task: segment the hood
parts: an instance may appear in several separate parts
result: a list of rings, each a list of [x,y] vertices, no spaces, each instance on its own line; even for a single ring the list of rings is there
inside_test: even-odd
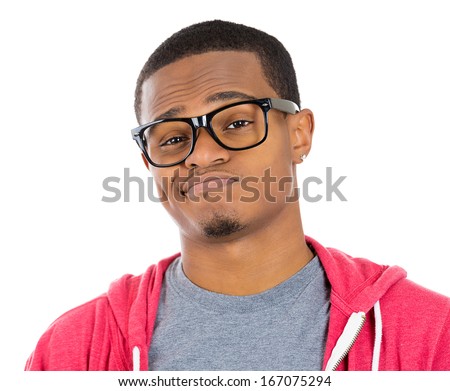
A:
[[[378,265],[364,258],[355,258],[333,248],[326,248],[310,237],[306,237],[306,243],[315,250],[323,266],[331,286],[331,293],[330,300],[332,307],[338,308],[340,313],[344,314],[346,318],[346,323],[339,327],[339,334],[335,338],[329,334],[325,356],[327,361],[324,365],[324,369],[336,369],[339,364],[350,350],[357,338],[365,321],[366,314],[373,309],[375,314],[375,330],[373,369],[377,369],[377,355],[380,349],[382,324],[379,300],[387,291],[390,287],[406,277],[406,272],[400,267]],[[112,283],[107,295],[112,310],[123,342],[123,350],[122,354],[129,370],[148,370],[148,351],[151,341],[164,274],[171,262],[181,255],[176,254],[161,261],[155,265],[151,265],[143,275],[139,276],[126,275]],[[330,324],[334,320],[330,318]]]
[[[396,266],[389,266],[376,264],[364,258],[351,257],[343,252],[332,248],[326,248],[310,237],[306,237],[306,241],[315,251],[320,259],[332,288],[331,297],[331,301],[339,307],[348,316],[355,312],[362,312],[366,313],[374,307],[375,303],[383,297],[389,288],[407,276],[406,271],[400,267]]]
[[[330,327],[327,343],[323,370],[336,370],[348,354],[358,338],[366,320],[367,313],[372,310],[374,314],[374,333],[372,360],[372,370],[377,372],[379,364],[381,348],[383,324],[380,300],[393,285],[406,278],[407,274],[402,268],[395,266],[378,265],[364,258],[351,257],[343,252],[332,248],[326,248],[310,237],[306,237],[307,244],[314,249],[322,263],[331,287],[330,301],[332,306],[347,317],[344,328]],[[338,323],[334,315],[329,321]],[[341,334],[335,336],[337,328]]]
[[[150,266],[145,273],[139,276],[125,275],[111,284],[107,294],[111,309],[114,315],[123,343],[122,345],[123,349],[122,354],[128,370],[147,370],[148,366],[148,349],[152,336],[154,323],[156,319],[157,310],[164,273],[170,264],[181,254],[177,254],[160,261],[158,264]]]

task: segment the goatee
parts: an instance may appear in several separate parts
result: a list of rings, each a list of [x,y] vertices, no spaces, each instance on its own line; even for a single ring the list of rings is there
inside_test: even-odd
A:
[[[206,237],[213,238],[221,238],[229,236],[244,229],[246,227],[240,221],[236,215],[229,213],[225,213],[215,212],[212,217],[201,222],[203,233]]]

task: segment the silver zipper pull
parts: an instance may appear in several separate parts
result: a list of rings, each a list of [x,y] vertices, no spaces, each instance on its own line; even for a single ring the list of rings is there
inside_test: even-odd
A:
[[[330,358],[327,363],[325,370],[328,371],[332,370],[332,371],[336,370],[339,365],[342,361],[345,358],[356,341],[360,333],[365,322],[366,316],[364,312],[360,312],[356,313],[352,313],[344,329],[335,346],[332,351]]]

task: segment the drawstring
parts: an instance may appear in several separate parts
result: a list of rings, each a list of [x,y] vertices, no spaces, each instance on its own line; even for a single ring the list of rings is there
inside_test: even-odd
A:
[[[140,351],[138,346],[135,346],[133,349],[132,354],[133,352],[133,371],[139,371],[140,369]]]
[[[378,371],[379,367],[379,363],[381,350],[382,334],[382,319],[380,305],[379,301],[377,301],[374,306],[375,324],[375,338],[373,355],[372,362],[372,371]]]

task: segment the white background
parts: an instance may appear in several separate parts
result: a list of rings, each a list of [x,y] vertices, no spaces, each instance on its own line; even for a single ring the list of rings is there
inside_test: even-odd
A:
[[[327,166],[333,167],[333,174],[348,176],[340,188],[349,201],[301,203],[305,232],[327,246],[336,247],[352,255],[366,257],[380,264],[398,264],[407,270],[412,280],[450,296],[448,241],[450,210],[448,203],[450,68],[448,41],[450,29],[445,1],[383,1],[369,2],[347,1],[147,1],[110,1],[31,1],[1,2],[0,16],[1,50],[0,74],[1,264],[1,372],[20,371],[44,329],[63,312],[106,291],[110,282],[126,273],[140,274],[151,264],[179,250],[177,229],[160,204],[132,202],[102,203],[102,180],[109,176],[122,177],[125,166],[136,176],[148,175],[128,130],[137,125],[133,110],[134,85],[139,72],[150,53],[172,33],[192,23],[217,18],[248,24],[278,37],[291,53],[297,72],[303,106],[314,111],[317,125],[312,151],[299,171],[299,180],[311,174],[323,178]]]

